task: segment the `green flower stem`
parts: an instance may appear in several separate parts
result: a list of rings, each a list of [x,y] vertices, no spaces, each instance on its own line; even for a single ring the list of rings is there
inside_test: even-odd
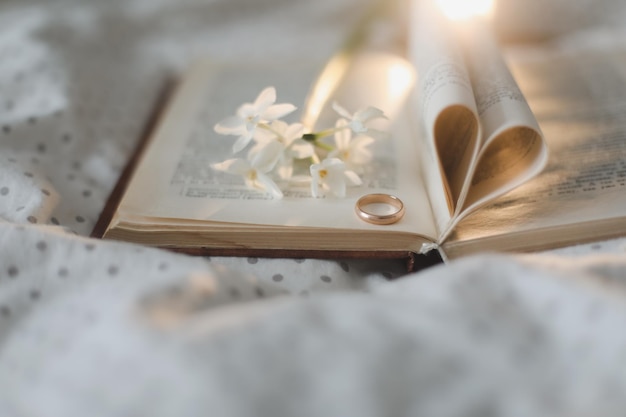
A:
[[[343,126],[341,127],[336,127],[323,130],[318,132],[314,132],[308,133],[303,135],[302,138],[310,142],[315,142],[320,139],[326,137],[330,136],[337,132],[346,129],[350,128],[347,126]]]
[[[327,151],[332,151],[336,149],[332,146],[319,141],[315,141],[314,143],[313,141],[314,146]]]
[[[320,139],[327,136],[328,135],[320,135],[320,133],[309,133],[303,135],[302,138],[306,141],[310,142],[315,146],[319,148],[327,151],[331,151],[334,150],[334,147],[328,144],[321,142]]]
[[[327,151],[332,151],[336,149],[332,146],[327,144],[320,141],[320,139],[330,136],[337,132],[343,130],[350,128],[347,126],[340,127],[331,128],[317,132],[308,133],[303,135],[302,138],[303,139],[314,144],[314,146]]]

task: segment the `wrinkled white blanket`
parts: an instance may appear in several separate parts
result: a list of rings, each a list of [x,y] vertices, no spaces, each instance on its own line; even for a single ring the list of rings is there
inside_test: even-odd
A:
[[[165,80],[185,68],[193,58],[209,55],[232,59],[284,59],[298,52],[322,60],[334,50],[366,7],[363,1],[206,0],[54,1],[4,1],[0,6],[0,397],[0,416],[322,416],[529,416],[624,415],[626,386],[626,240],[604,242],[531,256],[482,255],[404,277],[401,264],[367,261],[277,260],[250,258],[195,258],[142,247],[87,238],[140,133]],[[509,35],[545,35],[616,18],[624,7],[614,1],[564,1],[528,1],[513,22],[505,13],[498,26]],[[560,7],[567,11],[555,25],[536,18]]]

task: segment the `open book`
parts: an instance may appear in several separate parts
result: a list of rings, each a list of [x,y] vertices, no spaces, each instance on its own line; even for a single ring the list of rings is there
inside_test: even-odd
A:
[[[204,61],[193,67],[181,82],[142,151],[119,203],[96,227],[104,237],[174,249],[197,254],[309,257],[403,257],[438,249],[444,258],[490,250],[527,251],[626,234],[626,120],[617,117],[616,98],[626,98],[626,86],[595,85],[604,78],[621,79],[626,73],[616,62],[626,59],[622,49],[578,50],[569,46],[558,49],[555,44],[511,47],[501,52],[484,22],[477,20],[454,26],[416,9],[409,35],[409,54],[364,51],[352,53],[339,72],[325,72],[308,92],[315,71],[305,60],[248,65]],[[245,186],[243,180],[211,169],[210,164],[227,159],[233,143],[213,131],[213,126],[266,85],[276,85],[280,99],[308,104],[300,117],[312,124],[324,125],[331,118],[333,100],[353,111],[370,104],[383,109],[388,117],[379,127],[390,132],[387,138],[376,140],[372,146],[375,158],[361,175],[364,184],[349,189],[346,198],[312,198],[306,185],[290,185],[279,200]],[[355,201],[369,193],[393,194],[403,201],[407,212],[399,222],[384,226],[365,223],[354,212]],[[551,158],[546,169],[547,147],[551,148]]]

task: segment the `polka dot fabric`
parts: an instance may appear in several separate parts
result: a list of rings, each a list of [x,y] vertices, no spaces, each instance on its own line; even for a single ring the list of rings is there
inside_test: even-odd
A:
[[[474,258],[407,276],[402,263],[381,261],[192,257],[140,246],[88,238],[166,83],[197,57],[282,60],[305,47],[308,56],[324,60],[366,8],[361,0],[322,1],[236,0],[132,0],[123,2],[7,0],[0,4],[0,416],[151,416],[155,417],[219,415],[228,416],[445,416],[624,415],[626,342],[620,330],[626,324],[626,241],[618,240],[559,250],[538,256]]]
[[[131,245],[92,241],[43,227],[2,225],[2,247],[14,246],[8,253],[15,261],[0,270],[0,414],[33,416],[202,415],[209,408],[223,415],[264,415],[271,416],[344,414],[344,409],[361,416],[378,416],[381,409],[390,415],[540,415],[569,416],[576,413],[620,416],[624,406],[625,374],[616,371],[626,363],[626,338],[614,330],[626,322],[626,263],[620,253],[565,260],[561,256],[477,257],[434,268],[394,282],[371,280],[366,291],[338,291],[328,294],[309,288],[306,294],[297,285],[290,291],[277,284],[287,280],[298,268],[261,279],[251,274],[230,271],[212,259],[194,258]],[[332,280],[332,268],[316,274],[320,287]],[[67,260],[80,257],[80,264]]]

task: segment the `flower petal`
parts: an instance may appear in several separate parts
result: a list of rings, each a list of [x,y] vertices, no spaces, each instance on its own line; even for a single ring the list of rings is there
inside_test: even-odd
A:
[[[380,118],[386,118],[386,117],[383,111],[377,108],[371,106],[360,110],[355,113],[354,118],[363,122],[366,122],[373,119]]]
[[[301,123],[293,123],[286,128],[285,132],[285,136],[287,139],[289,143],[290,143],[302,137],[304,132],[304,125]]]
[[[355,120],[350,121],[350,128],[353,132],[358,134],[367,132],[368,129],[362,121],[357,119],[353,119]]]
[[[283,194],[278,186],[270,177],[263,173],[257,171],[257,175],[256,180],[258,186],[262,189],[266,191],[276,198],[282,198]]]
[[[285,137],[289,126],[287,123],[281,120],[273,120],[271,123],[271,130],[276,133],[273,133],[276,135]]]
[[[311,193],[314,198],[317,198],[321,196],[320,189],[321,184],[320,171],[322,168],[322,164],[312,164],[309,169],[311,176]]]
[[[224,134],[231,135],[231,134],[238,135],[242,134],[245,129],[245,125],[240,118],[235,116],[231,116],[217,123],[214,127],[214,131],[220,134]]]
[[[345,172],[344,170],[344,175],[350,185],[352,185],[357,186],[362,184],[362,181],[360,177],[355,172],[350,170],[346,170]]]
[[[351,119],[354,117],[347,110],[336,102],[332,102],[332,108],[341,116],[347,119]]]
[[[276,91],[274,87],[270,86],[261,91],[255,100],[253,105],[257,113],[262,113],[265,109],[276,101]]]
[[[302,139],[295,139],[291,144],[289,148],[289,152],[294,158],[301,159],[312,157],[315,153],[314,147],[311,143],[306,141]]]
[[[276,167],[276,171],[275,171],[281,179],[286,180],[291,178],[293,174],[293,165],[290,160],[289,160],[282,163]]]
[[[256,143],[256,145],[251,148],[248,153],[247,156],[248,161],[251,161],[255,159],[260,152],[268,152],[265,148],[271,144],[273,142],[269,141],[261,141]]]
[[[331,170],[339,170],[343,171],[345,168],[345,164],[341,159],[337,158],[327,158],[322,161],[321,165],[325,168]]]
[[[279,104],[273,105],[269,107],[261,113],[261,118],[264,120],[269,121],[273,120],[278,119],[292,112],[298,108],[292,104],[288,103]]]
[[[313,178],[319,178],[319,172],[323,166],[319,163],[315,164],[311,164],[309,168],[310,173]]]
[[[247,173],[251,169],[250,164],[246,160],[239,158],[234,158],[219,163],[211,164],[211,167],[216,170],[232,174],[243,175]]]
[[[341,118],[336,121],[335,128],[338,129],[335,133],[334,138],[336,146],[339,150],[344,150],[348,148],[350,141],[352,137],[352,133],[348,128],[348,122],[345,118]]]
[[[246,187],[249,189],[259,189],[264,190],[264,188],[257,182],[257,178],[258,174],[257,171],[251,168],[250,170],[243,175]]]
[[[258,142],[264,142],[275,141],[276,139],[276,133],[273,132],[269,130],[261,128],[255,128],[252,134],[253,139]]]
[[[258,170],[260,172],[267,173],[274,167],[281,156],[284,147],[278,142],[268,142],[268,143],[260,145],[255,152],[250,155],[251,160],[250,161],[251,166]]]
[[[321,194],[319,189],[319,185],[316,180],[312,181],[310,189],[311,189],[311,193],[312,197],[316,198],[320,198],[321,196]]]
[[[245,133],[241,135],[233,145],[233,153],[237,153],[244,149],[250,142],[252,138],[251,132],[247,131]]]
[[[328,171],[328,174],[325,178],[325,183],[332,194],[338,197],[344,197],[346,193],[346,188],[345,177],[341,171],[336,170]]]
[[[242,123],[246,123],[247,119],[254,118],[258,116],[259,112],[258,110],[253,104],[249,103],[243,103],[237,110],[236,114],[242,121]]]

